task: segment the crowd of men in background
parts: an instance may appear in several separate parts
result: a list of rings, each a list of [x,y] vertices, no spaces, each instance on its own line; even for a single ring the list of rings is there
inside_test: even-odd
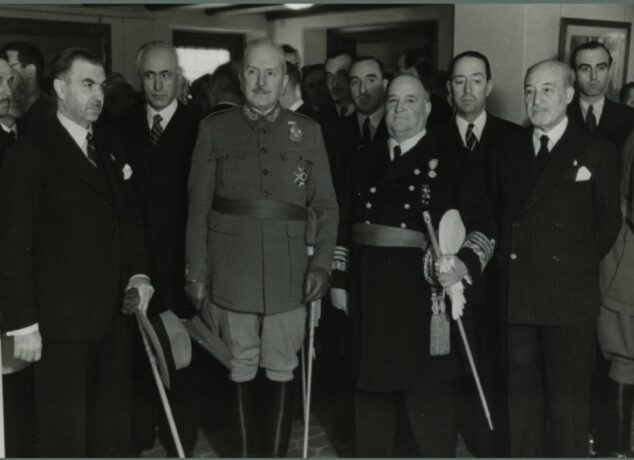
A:
[[[393,75],[378,58],[333,51],[323,63],[303,64],[296,48],[261,40],[248,45],[241,63],[230,61],[188,85],[172,44],[148,42],[136,54],[140,93],[119,73],[106,75],[102,59],[82,47],[62,50],[48,69],[36,45],[20,42],[3,45],[0,57],[0,304],[8,363],[3,368],[7,456],[102,457],[139,455],[154,445],[156,433],[170,456],[177,455],[132,314],[136,310],[152,318],[170,309],[183,320],[198,316],[230,351],[229,371],[196,347],[191,365],[174,373],[167,392],[186,456],[193,456],[201,414],[233,435],[231,456],[285,457],[298,396],[298,353],[306,334],[306,304],[322,298],[322,316],[316,339],[320,382],[336,400],[335,437],[355,441],[357,457],[454,457],[458,432],[474,456],[544,457],[629,456],[634,390],[634,249],[633,245],[634,83],[623,86],[618,103],[606,97],[613,59],[604,44],[589,41],[573,51],[570,65],[549,59],[532,65],[516,89],[522,92],[530,125],[525,128],[490,113],[486,103],[495,89],[489,58],[476,50],[456,54],[446,74],[437,71],[429,55],[414,49],[404,52]],[[455,320],[462,318],[495,428],[490,431]],[[455,310],[457,288],[467,297],[464,312]],[[422,217],[428,213],[433,233]]]

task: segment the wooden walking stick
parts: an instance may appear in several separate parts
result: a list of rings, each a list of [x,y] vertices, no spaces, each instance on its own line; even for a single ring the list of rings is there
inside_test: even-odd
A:
[[[143,341],[147,357],[148,357],[154,378],[168,422],[172,436],[179,458],[185,458],[185,456],[177,429],[165,390],[163,383],[159,374],[155,356],[151,348],[149,340],[141,324],[141,320],[138,316],[145,314],[135,309],[135,315],[136,315],[139,328]]]
[[[3,373],[0,377],[0,457],[5,459],[5,432],[4,428],[5,422],[4,412],[4,408],[3,395],[4,397],[3,388]],[[0,369],[2,369],[2,340],[0,340]],[[12,336],[9,340],[13,340]]]
[[[458,316],[456,319],[460,334],[468,359],[471,369],[478,391],[481,402],[490,430],[493,431],[493,425],[487,401],[482,388],[478,372],[476,367],[465,331],[460,317]],[[436,260],[440,259],[442,255],[438,241],[431,221],[431,217],[428,211],[423,211],[423,218],[429,234],[433,252]]]
[[[304,431],[303,454],[303,458],[307,458],[309,429],[312,381],[312,377],[314,354],[314,331],[316,323],[316,312],[318,305],[321,301],[319,300],[310,303],[309,330],[309,337],[307,363],[306,390],[304,408],[305,406],[304,417]]]

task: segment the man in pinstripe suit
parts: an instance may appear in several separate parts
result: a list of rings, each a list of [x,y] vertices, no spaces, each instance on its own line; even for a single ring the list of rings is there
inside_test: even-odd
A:
[[[613,145],[584,131],[568,121],[565,110],[573,97],[573,74],[569,67],[559,61],[542,61],[527,70],[524,86],[525,104],[532,126],[500,143],[495,150],[495,162],[500,235],[497,263],[505,274],[502,286],[502,318],[507,330],[509,389],[510,451],[512,457],[582,457],[587,455],[587,435],[589,427],[590,382],[595,360],[595,330],[599,304],[599,262],[609,250],[620,228],[619,197],[619,157]]]

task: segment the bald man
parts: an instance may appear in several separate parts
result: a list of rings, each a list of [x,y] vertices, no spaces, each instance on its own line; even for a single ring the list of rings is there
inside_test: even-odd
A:
[[[425,127],[431,108],[428,92],[418,78],[407,74],[396,78],[387,88],[386,123],[390,137],[386,142],[367,145],[353,154],[341,204],[341,221],[335,257],[332,297],[336,306],[349,310],[352,322],[352,349],[356,388],[356,455],[362,457],[392,457],[396,456],[455,457],[456,429],[455,398],[458,379],[465,371],[459,356],[458,332],[447,317],[432,311],[432,297],[440,294],[442,287],[479,277],[492,253],[494,225],[489,205],[474,162],[466,161],[453,151],[440,151],[438,140]],[[435,228],[448,209],[458,209],[466,228],[467,238],[455,255],[447,256],[454,268],[440,277],[436,276],[430,249],[430,239],[421,215],[428,210]],[[440,320],[450,331],[446,341],[450,348],[440,352],[430,346],[430,325]],[[420,261],[425,260],[428,266],[424,273]],[[401,425],[408,428],[396,430]]]
[[[503,141],[494,149],[499,217],[499,249],[496,253],[497,266],[506,273],[500,294],[503,304],[501,320],[505,326],[508,351],[508,379],[510,431],[510,456],[515,457],[585,457],[588,451],[590,384],[595,361],[596,319],[599,312],[599,262],[607,254],[620,228],[619,193],[619,158],[613,145],[585,132],[566,117],[566,110],[574,95],[572,69],[559,61],[542,61],[528,69],[524,84],[525,106],[532,125]]]

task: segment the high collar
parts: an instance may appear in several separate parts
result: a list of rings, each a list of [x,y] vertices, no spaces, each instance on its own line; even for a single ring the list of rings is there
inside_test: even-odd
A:
[[[263,114],[257,111],[246,103],[242,105],[242,109],[243,113],[247,119],[253,122],[256,122],[261,120],[267,122],[272,123],[276,121],[279,117],[281,113],[281,108],[278,102],[272,109],[267,112]]]

